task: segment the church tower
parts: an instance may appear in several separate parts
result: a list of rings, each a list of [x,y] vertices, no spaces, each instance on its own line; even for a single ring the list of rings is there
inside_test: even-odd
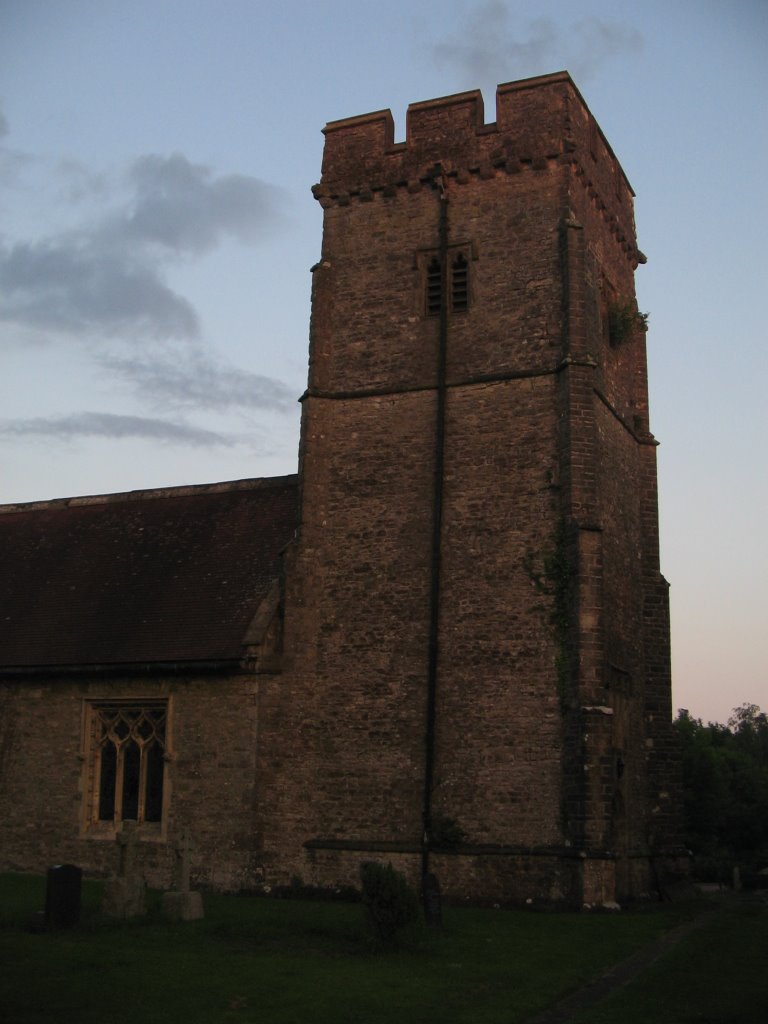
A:
[[[632,187],[569,75],[560,73],[499,86],[495,122],[485,123],[481,93],[474,91],[409,106],[405,141],[396,144],[389,110],[327,124],[322,179],[314,192],[324,211],[322,255],[314,270],[309,382],[303,401],[300,523],[287,565],[285,667],[271,715],[282,750],[273,752],[274,785],[264,786],[275,819],[264,835],[264,853],[314,885],[354,882],[362,860],[390,861],[416,881],[433,872],[446,893],[479,898],[598,904],[652,891],[655,876],[677,854],[667,586],[659,571],[655,444],[648,422],[644,317],[637,311],[633,274],[644,258],[636,246]]]

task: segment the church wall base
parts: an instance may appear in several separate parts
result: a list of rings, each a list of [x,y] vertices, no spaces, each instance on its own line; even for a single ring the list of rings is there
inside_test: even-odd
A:
[[[613,909],[636,901],[664,899],[666,886],[686,876],[687,864],[685,857],[672,856],[656,858],[640,853],[625,858],[577,852],[567,848],[547,848],[512,851],[505,849],[479,851],[461,847],[455,850],[431,851],[427,868],[438,880],[442,895],[451,903],[496,906],[514,906],[545,909]],[[415,844],[410,850],[345,848],[311,848],[306,851],[304,863],[295,870],[294,879],[305,885],[322,889],[360,888],[360,864],[372,860],[391,865],[404,875],[417,891],[421,884],[422,854]]]

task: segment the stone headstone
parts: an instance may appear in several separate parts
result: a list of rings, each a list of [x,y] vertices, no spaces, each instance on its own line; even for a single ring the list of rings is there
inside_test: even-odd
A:
[[[123,822],[121,831],[116,836],[119,853],[118,875],[105,881],[102,908],[106,916],[123,919],[133,918],[146,914],[146,886],[138,866],[138,839],[136,822],[128,820]]]
[[[55,865],[48,869],[46,887],[45,922],[46,928],[59,928],[70,927],[80,922],[82,869],[72,864]]]
[[[442,927],[442,903],[441,892],[439,882],[435,874],[429,872],[423,879],[422,891],[425,921],[428,926],[437,928]]]

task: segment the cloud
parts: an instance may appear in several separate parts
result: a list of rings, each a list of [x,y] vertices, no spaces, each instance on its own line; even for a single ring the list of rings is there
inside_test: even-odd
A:
[[[241,175],[231,175],[215,179],[207,166],[193,164],[179,153],[169,157],[145,156],[135,162],[129,175],[134,191],[133,201],[123,222],[115,225],[118,231],[137,241],[154,244],[179,253],[200,253],[212,249],[227,235],[247,243],[254,243],[279,222],[283,195],[280,190],[257,179]]]
[[[71,235],[34,243],[20,243],[0,250],[0,320],[51,331],[60,331],[88,336],[94,334],[111,336],[137,333],[154,337],[196,337],[200,331],[197,316],[191,304],[165,283],[158,267],[138,254],[112,246],[103,246],[98,238],[86,235]]]
[[[0,103],[0,184],[7,186],[15,186],[22,181],[24,171],[28,169],[35,161],[30,155],[8,147],[4,141],[5,137],[11,133],[9,123]]]
[[[166,279],[167,269],[181,259],[201,256],[229,238],[251,245],[266,238],[283,222],[283,192],[255,178],[242,175],[215,176],[211,169],[178,154],[168,157],[149,155],[135,161],[123,179],[125,192],[94,220],[81,223],[76,228],[33,241],[21,241],[0,247],[0,321],[83,337],[164,337],[193,339],[199,336],[199,321],[191,303],[171,288]],[[109,201],[107,179],[78,164],[62,162],[57,170],[75,200]]]
[[[105,354],[100,361],[111,374],[120,376],[138,391],[142,398],[162,407],[190,408],[199,410],[224,411],[238,408],[251,410],[284,412],[295,409],[297,395],[281,381],[234,367],[224,365],[198,349],[185,352],[183,359],[165,353],[149,357],[135,357],[123,358]]]
[[[61,183],[60,196],[65,203],[78,203],[88,200],[104,203],[108,201],[114,192],[114,187],[109,174],[101,171],[94,171],[81,161],[68,157],[59,160],[55,169],[55,173]]]
[[[484,82],[490,77],[497,82],[539,74],[566,68],[580,81],[590,78],[608,58],[639,50],[643,44],[643,37],[638,31],[618,21],[593,17],[585,18],[563,27],[547,18],[538,18],[516,25],[510,5],[493,0],[476,7],[458,34],[432,47],[433,57],[439,62],[462,66],[471,82]]]
[[[188,445],[198,447],[223,446],[230,447],[235,443],[234,439],[219,433],[165,420],[137,416],[92,412],[83,412],[59,417],[42,417],[10,421],[0,424],[0,434],[31,438],[38,437],[64,441],[85,437],[93,437],[113,439],[137,439]]]
[[[566,53],[570,53],[567,64],[574,75],[581,80],[586,80],[592,77],[603,63],[612,58],[639,51],[644,47],[644,37],[638,30],[616,21],[590,17],[574,23],[569,32],[569,41],[566,45]]]

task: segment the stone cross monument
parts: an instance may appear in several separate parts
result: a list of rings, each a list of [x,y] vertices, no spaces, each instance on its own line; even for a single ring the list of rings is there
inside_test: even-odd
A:
[[[204,916],[201,893],[190,890],[190,873],[191,855],[195,850],[189,831],[184,828],[179,835],[175,848],[176,857],[175,876],[176,889],[163,894],[161,905],[163,916],[174,921],[184,921],[200,919]]]
[[[122,822],[122,830],[115,835],[119,852],[118,873],[105,882],[102,909],[107,916],[124,919],[146,915],[146,886],[138,865],[138,845],[137,822],[130,820]]]

